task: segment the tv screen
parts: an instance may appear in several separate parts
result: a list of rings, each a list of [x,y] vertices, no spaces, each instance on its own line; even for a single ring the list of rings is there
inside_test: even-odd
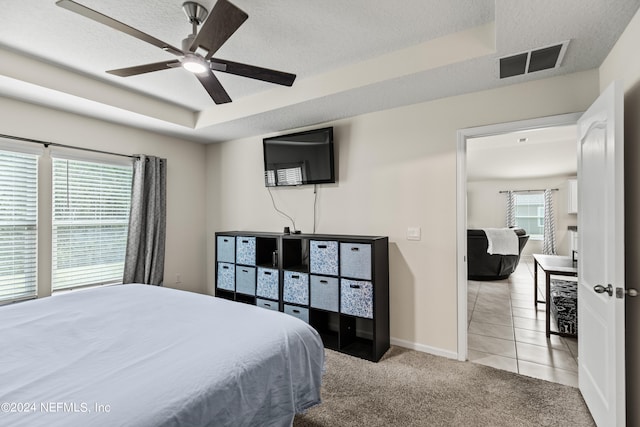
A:
[[[278,186],[291,186],[335,182],[333,139],[333,127],[320,129],[272,137],[263,139],[265,182],[265,186],[269,187]]]

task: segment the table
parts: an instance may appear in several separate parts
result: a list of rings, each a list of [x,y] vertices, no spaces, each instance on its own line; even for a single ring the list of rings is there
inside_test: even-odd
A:
[[[534,254],[534,308],[539,303],[544,303],[547,305],[545,318],[546,322],[546,337],[550,337],[550,334],[565,336],[572,336],[574,335],[551,331],[550,328],[550,319],[551,311],[550,304],[551,298],[550,293],[551,275],[556,275],[577,277],[577,263],[570,257],[566,256],[550,255]],[[537,296],[538,284],[538,266],[542,269],[546,276],[545,291],[545,300],[538,300]]]

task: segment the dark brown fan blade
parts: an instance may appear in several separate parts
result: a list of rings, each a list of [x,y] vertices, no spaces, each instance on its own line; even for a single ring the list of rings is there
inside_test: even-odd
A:
[[[222,86],[219,80],[215,76],[212,71],[209,70],[207,74],[194,74],[207,91],[216,104],[221,104],[228,103],[232,101],[228,94]]]
[[[248,18],[247,14],[226,0],[218,0],[200,30],[190,49],[192,52],[199,48],[207,49],[208,53],[206,59],[210,58],[244,22]]]
[[[126,77],[136,75],[157,71],[173,68],[177,67],[181,62],[178,60],[173,60],[171,61],[166,61],[155,63],[153,63],[136,66],[106,71],[107,73],[122,77]]]
[[[296,78],[297,75],[275,70],[230,61],[216,58],[211,58],[211,66],[213,70],[221,71],[227,73],[259,80],[286,86],[292,86]]]
[[[182,56],[183,52],[179,49],[149,35],[101,13],[70,0],[57,0],[56,5],[81,15],[85,17],[127,34],[131,36],[151,44],[175,55]]]

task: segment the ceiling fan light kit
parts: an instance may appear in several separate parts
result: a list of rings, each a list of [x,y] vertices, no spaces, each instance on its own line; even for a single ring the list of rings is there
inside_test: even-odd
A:
[[[188,54],[181,60],[181,64],[183,68],[195,74],[202,74],[207,72],[209,68],[206,61],[201,57],[197,55],[193,54]]]
[[[200,4],[192,1],[185,1],[182,6],[193,31],[182,42],[182,50],[99,12],[82,5],[72,0],[57,0],[56,5],[151,44],[167,52],[179,57],[179,59],[112,70],[107,70],[109,74],[126,77],[178,67],[182,67],[194,74],[216,104],[228,103],[232,100],[212,71],[216,71],[291,87],[296,78],[295,74],[229,61],[212,57],[220,48],[248,18],[247,14],[227,0],[218,0],[210,12]],[[205,51],[203,55],[196,52],[199,48]],[[198,25],[202,25],[199,31]]]

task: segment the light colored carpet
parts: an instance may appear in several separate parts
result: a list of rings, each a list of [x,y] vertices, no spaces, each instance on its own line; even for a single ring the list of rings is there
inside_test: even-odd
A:
[[[295,427],[346,426],[492,426],[595,426],[586,406],[578,390],[571,387],[532,378],[468,362],[460,362],[398,347],[392,347],[379,363],[373,363],[326,349],[326,372],[323,378],[322,404],[310,409],[306,414],[296,416],[294,423]]]

